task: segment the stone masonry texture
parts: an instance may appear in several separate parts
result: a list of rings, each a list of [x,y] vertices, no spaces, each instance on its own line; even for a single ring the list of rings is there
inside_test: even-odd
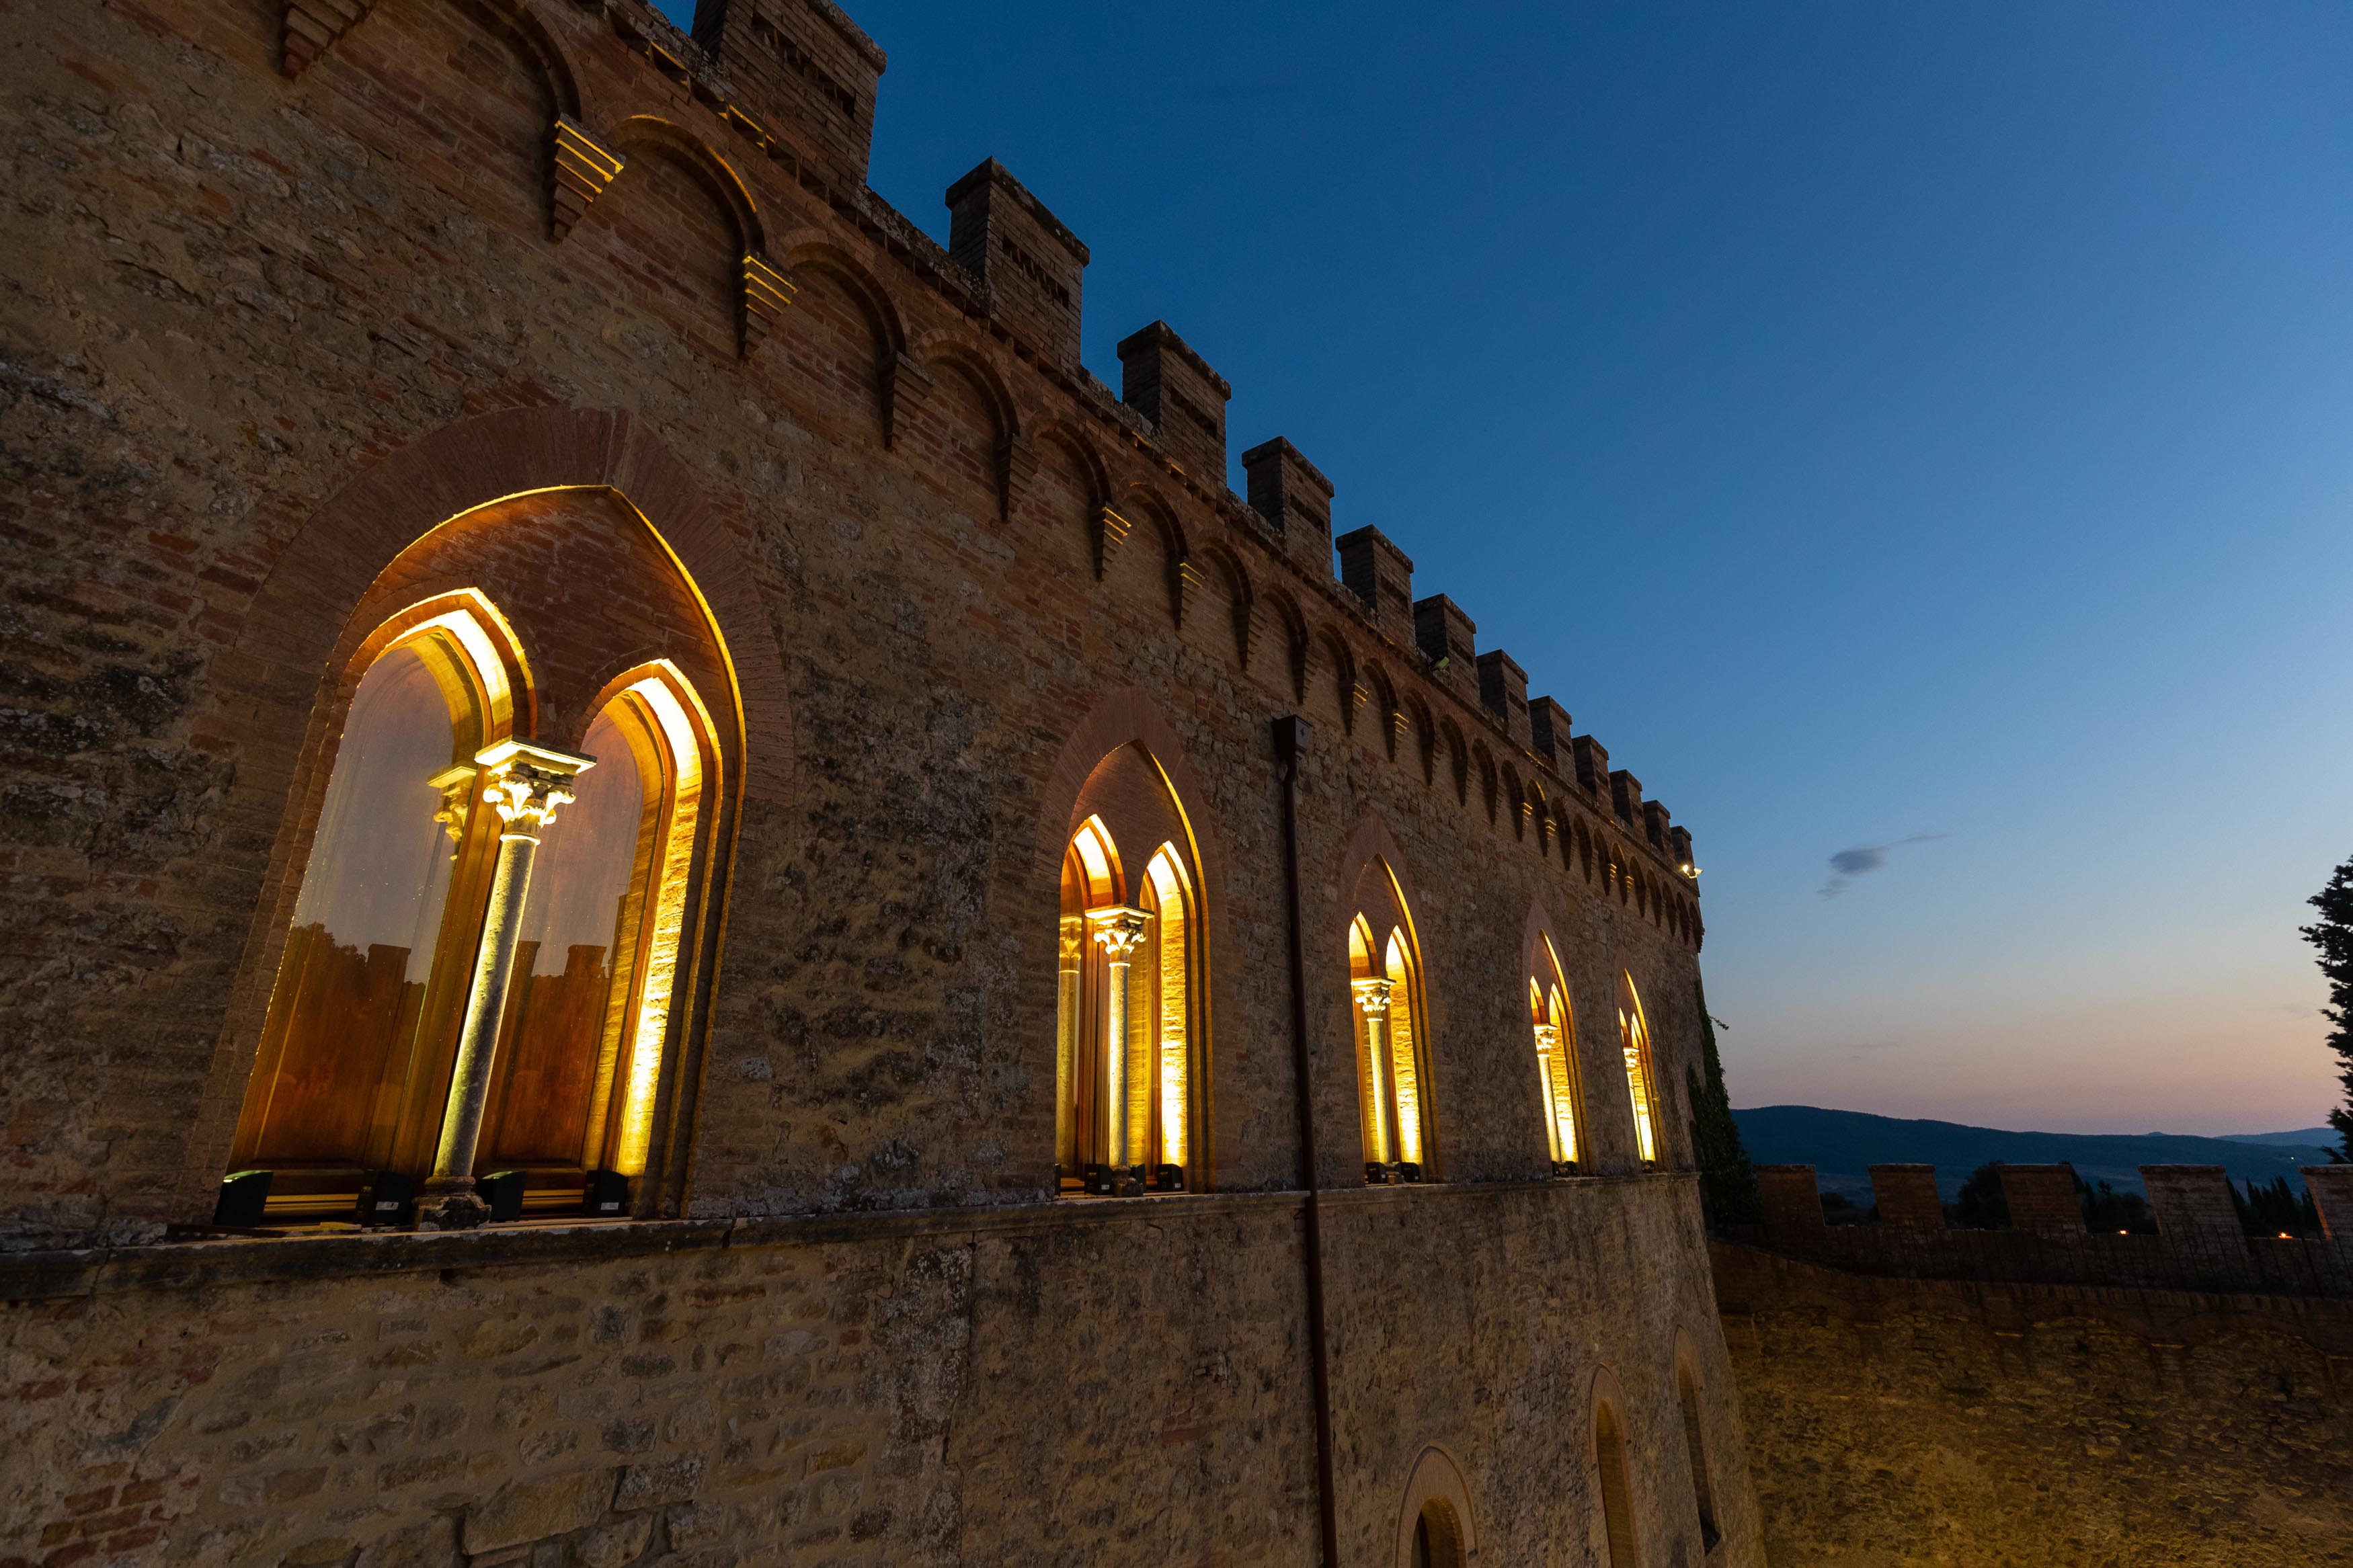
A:
[[[1862,1277],[1733,1245],[1716,1245],[1717,1280],[1769,1560],[1823,1568],[1937,1564],[1958,1568],[2309,1568],[2353,1563],[2353,1312],[2343,1300]]]
[[[881,51],[825,0],[705,5],[707,50],[637,0],[0,0],[0,880],[1,1563],[364,1564],[1310,1563],[1318,1549],[1276,718],[1312,721],[1299,820],[1313,1110],[1318,1131],[1342,1561],[1391,1563],[1407,1478],[1433,1447],[1461,1469],[1484,1563],[1604,1562],[1592,1437],[1597,1388],[1620,1400],[1641,1563],[1652,1568],[1763,1561],[1691,1166],[1683,1085],[1698,1049],[1699,906],[1652,815],[1620,805],[1588,739],[1547,759],[1332,577],[1327,519],[1263,517],[999,304],[994,248],[976,275],[860,184]],[[652,1170],[629,1223],[446,1234],[206,1237],[335,735],[340,672],[394,563],[502,582],[521,620],[676,621],[629,561],[674,562],[726,653],[720,843]],[[1092,1205],[1053,1197],[1057,863],[1086,775],[1122,745],[1148,747],[1198,836],[1208,990],[1200,1192]],[[1412,908],[1426,980],[1436,1184],[1361,1187],[1344,900],[1379,856]],[[1528,954],[1549,937],[1577,1021],[1585,1158],[1554,1179],[1525,1005]],[[1639,1161],[1614,1022],[1620,975],[1639,987],[1654,1041],[1662,1157]],[[1704,1551],[1674,1386],[1678,1343],[1699,1381],[1721,1542]],[[531,735],[575,743],[602,671],[553,661]],[[608,184],[579,174],[581,135],[620,162]],[[441,524],[498,502],[511,510],[410,552]]]

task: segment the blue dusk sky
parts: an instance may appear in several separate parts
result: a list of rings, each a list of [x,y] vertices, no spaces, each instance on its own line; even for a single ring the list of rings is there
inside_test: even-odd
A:
[[[944,240],[944,188],[985,155],[999,157],[1088,243],[1085,358],[1115,388],[1119,338],[1164,317],[1233,383],[1232,449],[1287,435],[1335,481],[1337,526],[1378,525],[1415,559],[1417,593],[1447,593],[1697,837],[1708,938],[1703,960],[1736,1105],[1789,1101],[2054,1131],[2242,1132],[2318,1124],[2336,1096],[2303,902],[2353,846],[2353,7],[2300,3],[1821,3],[989,5],[847,0],[887,52],[871,184]]]

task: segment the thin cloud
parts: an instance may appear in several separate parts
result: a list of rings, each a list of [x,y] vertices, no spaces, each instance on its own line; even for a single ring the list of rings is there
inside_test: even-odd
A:
[[[1884,868],[1894,848],[1919,843],[1938,841],[1950,836],[1943,833],[1912,835],[1886,845],[1854,847],[1835,853],[1828,858],[1834,876],[1820,889],[1820,896],[1825,900],[1839,897],[1855,879]]]

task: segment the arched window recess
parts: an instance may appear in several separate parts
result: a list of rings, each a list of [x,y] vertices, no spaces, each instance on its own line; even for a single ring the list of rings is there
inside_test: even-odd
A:
[[[1620,974],[1618,1011],[1620,1047],[1628,1084],[1638,1156],[1648,1166],[1661,1160],[1660,1108],[1656,1089],[1651,1036],[1639,995],[1630,974]]]
[[[1553,1175],[1573,1175],[1582,1154],[1579,1137],[1581,1099],[1574,1022],[1556,956],[1549,938],[1541,934],[1535,941],[1527,994],[1541,1099]]]
[[[361,642],[347,668],[349,700],[332,732],[305,867],[285,933],[235,1141],[221,1211],[247,1223],[347,1217],[460,1227],[535,1211],[627,1215],[628,1184],[648,1173],[667,1065],[679,1058],[676,994],[692,969],[718,812],[718,729],[690,678],[668,658],[629,669],[596,696],[585,735],[562,747],[522,737],[537,709],[520,639],[485,594],[470,589],[400,611]]]
[[[1401,896],[1387,866],[1377,861],[1366,872],[1366,894],[1348,930],[1349,962],[1366,1173],[1367,1184],[1417,1183],[1435,1176],[1435,1149],[1431,1131],[1425,1006],[1418,948]]]
[[[1107,756],[1082,792],[1081,809],[1089,808],[1066,844],[1061,870],[1057,1021],[1056,1176],[1058,1192],[1074,1195],[1126,1196],[1198,1189],[1203,1182],[1198,1152],[1206,971],[1198,876],[1189,831],[1163,777],[1138,746]],[[1151,845],[1139,869],[1123,864],[1120,837]]]

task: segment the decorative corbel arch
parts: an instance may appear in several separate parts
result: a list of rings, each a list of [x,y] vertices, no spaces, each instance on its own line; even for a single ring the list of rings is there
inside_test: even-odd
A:
[[[1215,540],[1202,546],[1197,554],[1204,575],[1213,575],[1224,585],[1230,612],[1230,626],[1241,668],[1248,670],[1252,652],[1253,631],[1257,622],[1255,587],[1245,564],[1231,548]]]
[[[1332,668],[1343,733],[1353,734],[1357,713],[1366,694],[1360,681],[1355,655],[1345,637],[1335,628],[1327,625],[1318,635]]]
[[[913,414],[930,389],[928,379],[908,353],[909,340],[904,321],[890,293],[864,263],[836,242],[827,231],[805,226],[778,237],[773,253],[780,276],[796,280],[820,274],[846,293],[866,323],[871,341],[879,400],[876,411],[887,447],[892,443],[901,410]]]
[[[584,133],[557,125],[557,179],[563,184],[568,136],[576,164],[593,165],[597,153],[611,160],[607,183],[619,172],[631,148],[643,149],[673,161],[723,210],[734,230],[738,287],[735,306],[738,354],[747,357],[772,331],[797,289],[769,259],[764,226],[749,187],[724,156],[700,137],[659,115],[637,115],[622,121],[613,131],[610,152],[591,143],[580,145]]]
[[[1139,479],[1129,482],[1116,508],[1105,508],[1100,550],[1105,571],[1113,550],[1139,525],[1145,526],[1161,549],[1164,582],[1173,624],[1181,628],[1186,608],[1186,592],[1189,579],[1198,575],[1190,565],[1188,548],[1183,529],[1173,509],[1150,482]],[[1114,539],[1109,521],[1115,517],[1126,524]]]
[[[1429,705],[1418,693],[1411,693],[1406,699],[1407,716],[1415,742],[1415,752],[1425,788],[1434,784],[1437,740],[1436,730]]]
[[[1444,1542],[1432,1541],[1434,1562],[1439,1552],[1444,1552],[1447,1563],[1458,1566],[1472,1561],[1478,1549],[1476,1517],[1462,1470],[1451,1454],[1435,1443],[1425,1447],[1416,1460],[1408,1480],[1398,1516],[1396,1562],[1399,1568],[1413,1568],[1416,1531],[1427,1511],[1440,1517],[1451,1538]]]
[[[1483,740],[1474,740],[1471,746],[1472,761],[1477,773],[1483,811],[1491,826],[1496,823],[1498,805],[1498,770],[1493,755]]]
[[[1451,716],[1440,721],[1440,731],[1446,752],[1449,771],[1458,805],[1468,805],[1469,753],[1462,731]]]
[[[1376,659],[1365,666],[1364,685],[1374,708],[1378,738],[1388,760],[1396,761],[1405,717],[1400,707],[1396,686],[1382,665]]]
[[[1264,599],[1281,637],[1293,703],[1305,703],[1309,675],[1311,640],[1307,623],[1294,597],[1285,589],[1277,586],[1269,590]]]
[[[992,438],[993,475],[1001,520],[1008,519],[1015,489],[1017,448],[1027,452],[1022,481],[1035,473],[1035,448],[1026,445],[1018,405],[993,360],[977,344],[948,330],[940,329],[920,334],[907,353],[923,373],[926,384],[935,382],[934,368],[948,368],[965,376],[980,392],[994,421]]]

